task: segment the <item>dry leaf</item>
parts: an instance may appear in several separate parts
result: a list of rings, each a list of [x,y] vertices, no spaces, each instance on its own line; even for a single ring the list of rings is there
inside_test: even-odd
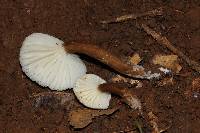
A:
[[[176,55],[155,55],[153,59],[153,63],[156,64],[158,64],[162,66],[170,69],[177,73],[179,73],[179,71],[183,68],[179,65],[178,60],[178,56]]]
[[[130,58],[130,62],[134,65],[138,65],[138,63],[142,60],[139,55],[140,54],[135,53],[137,54],[135,54],[131,57]]]
[[[85,127],[92,122],[92,119],[98,116],[105,115],[109,115],[113,113],[119,109],[121,107],[119,106],[113,108],[112,109],[102,110],[100,110],[86,109],[82,109],[74,110],[69,113],[69,117],[70,125],[71,125],[75,128],[83,128]]]

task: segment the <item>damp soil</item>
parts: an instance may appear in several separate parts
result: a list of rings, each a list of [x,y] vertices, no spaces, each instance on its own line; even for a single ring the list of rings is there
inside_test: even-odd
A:
[[[75,98],[73,106],[69,108],[55,107],[54,104],[43,107],[34,107],[30,96],[43,92],[50,92],[49,88],[44,88],[33,82],[22,72],[19,61],[19,54],[20,48],[25,37],[34,32],[39,32],[52,35],[66,42],[85,42],[94,44],[106,49],[122,58],[126,58],[138,52],[143,59],[142,64],[146,68],[151,70],[151,58],[156,54],[173,54],[168,50],[160,45],[150,36],[143,31],[135,26],[136,22],[135,20],[106,25],[102,25],[99,21],[113,18],[114,17],[131,13],[141,13],[161,7],[164,7],[164,14],[160,16],[143,18],[143,21],[152,28],[168,38],[170,42],[188,56],[193,59],[200,62],[200,0],[186,0],[182,1],[176,0],[132,0],[130,1],[124,0],[49,0],[45,1],[37,0],[0,0],[0,17],[0,132],[5,133],[12,133],[16,132],[25,133],[51,132],[66,133],[74,132],[89,133],[112,133],[125,132],[140,133],[135,128],[135,121],[139,122],[142,127],[143,132],[148,133],[152,130],[148,120],[145,117],[136,115],[134,110],[131,110],[127,105],[123,105],[118,111],[109,116],[101,116],[94,119],[92,123],[83,129],[75,129],[69,125],[68,116],[69,111],[79,108],[84,108]],[[190,69],[184,61],[180,59],[182,69],[179,75],[173,75],[174,84],[162,86],[158,86],[156,81],[141,81],[144,87],[138,88],[132,88],[138,96],[142,103],[145,116],[149,111],[159,118],[158,126],[162,129],[166,128],[166,133],[200,133],[200,98],[199,89],[187,95],[191,88],[193,79],[199,77],[198,73]],[[86,64],[88,69],[88,73],[95,73],[108,81],[116,72],[86,56],[80,55]],[[113,102],[119,104],[120,99],[113,95]],[[73,93],[70,89],[68,92]]]

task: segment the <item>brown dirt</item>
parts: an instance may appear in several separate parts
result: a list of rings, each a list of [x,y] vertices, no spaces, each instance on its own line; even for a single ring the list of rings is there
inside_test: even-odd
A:
[[[68,117],[69,110],[61,108],[36,108],[32,105],[30,97],[34,94],[45,91],[51,91],[47,88],[43,88],[30,80],[22,73],[19,61],[19,52],[23,39],[31,33],[36,32],[48,33],[65,41],[88,42],[96,44],[124,58],[131,55],[135,52],[139,52],[143,60],[144,66],[150,69],[149,60],[157,53],[169,54],[171,52],[160,45],[143,31],[135,27],[135,21],[131,21],[103,26],[99,22],[102,20],[109,19],[113,17],[130,13],[140,13],[161,7],[165,7],[165,13],[161,16],[153,18],[146,18],[145,21],[149,26],[165,35],[175,46],[182,50],[185,54],[199,62],[200,58],[200,0],[187,0],[183,1],[175,0],[134,0],[130,1],[124,0],[57,0],[50,0],[46,1],[36,0],[0,0],[0,6],[0,69],[0,132],[5,133],[18,132],[22,133],[29,132],[60,132],[58,133],[67,132],[94,132],[98,133],[125,132],[135,129],[134,124],[136,117],[133,111],[125,105],[117,112],[110,116],[102,116],[94,120],[92,124],[81,130],[76,130],[69,126]],[[186,97],[185,92],[191,88],[192,80],[200,75],[193,71],[182,61],[183,70],[181,71],[180,76],[174,76],[174,84],[160,87],[154,82],[142,81],[144,84],[143,88],[138,88],[134,90],[142,102],[144,109],[144,115],[151,111],[158,117],[160,126],[165,125],[170,126],[166,133],[200,133],[200,96],[199,92],[195,92],[196,98],[192,95]],[[102,65],[87,57],[82,56],[88,67],[88,73],[92,73],[97,74],[108,80],[114,73]],[[142,123],[144,132],[150,132],[151,129],[146,118],[137,117]],[[75,100],[76,105],[70,109],[75,109],[82,106]],[[114,100],[119,99],[114,96]]]

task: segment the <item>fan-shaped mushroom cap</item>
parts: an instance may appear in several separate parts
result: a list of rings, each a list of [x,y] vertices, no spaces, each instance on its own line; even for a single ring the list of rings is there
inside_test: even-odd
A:
[[[22,69],[29,78],[34,81],[43,86],[48,87],[53,90],[64,90],[69,88],[73,88],[74,86],[75,81],[86,73],[86,67],[82,61],[81,61],[77,55],[66,53],[65,48],[64,50],[63,44],[64,42],[52,36],[46,34],[38,33],[34,33],[25,38],[25,39],[20,50],[20,63],[22,67]]]
[[[100,91],[98,88],[99,85],[107,82],[98,76],[93,74],[86,74],[76,81],[74,89],[73,89],[75,94],[80,102],[86,106],[91,108],[98,109],[107,109],[109,105],[109,102],[111,98],[111,94],[104,92]]]

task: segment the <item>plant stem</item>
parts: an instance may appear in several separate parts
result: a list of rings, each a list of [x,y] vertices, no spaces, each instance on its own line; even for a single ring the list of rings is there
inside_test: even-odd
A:
[[[156,16],[158,16],[163,14],[163,9],[161,6],[160,8],[149,11],[143,13],[137,14],[129,14],[117,17],[118,18],[115,18],[108,20],[101,21],[102,24],[106,24],[113,23],[121,22],[133,19],[136,19],[142,17],[149,16],[153,16],[151,17]]]
[[[78,53],[87,55],[96,59],[105,64],[109,66],[115,70],[121,73],[132,77],[136,77],[145,78],[146,74],[144,70],[144,68],[128,64],[128,63],[123,61],[119,58],[111,53],[95,45],[90,44],[74,43],[69,43],[64,45],[65,50],[69,53]]]
[[[124,102],[126,102],[130,107],[134,109],[138,109],[141,110],[141,104],[139,100],[136,95],[131,92],[125,84],[121,83],[106,83],[99,85],[98,89],[104,92],[107,92],[115,94],[123,98]]]

